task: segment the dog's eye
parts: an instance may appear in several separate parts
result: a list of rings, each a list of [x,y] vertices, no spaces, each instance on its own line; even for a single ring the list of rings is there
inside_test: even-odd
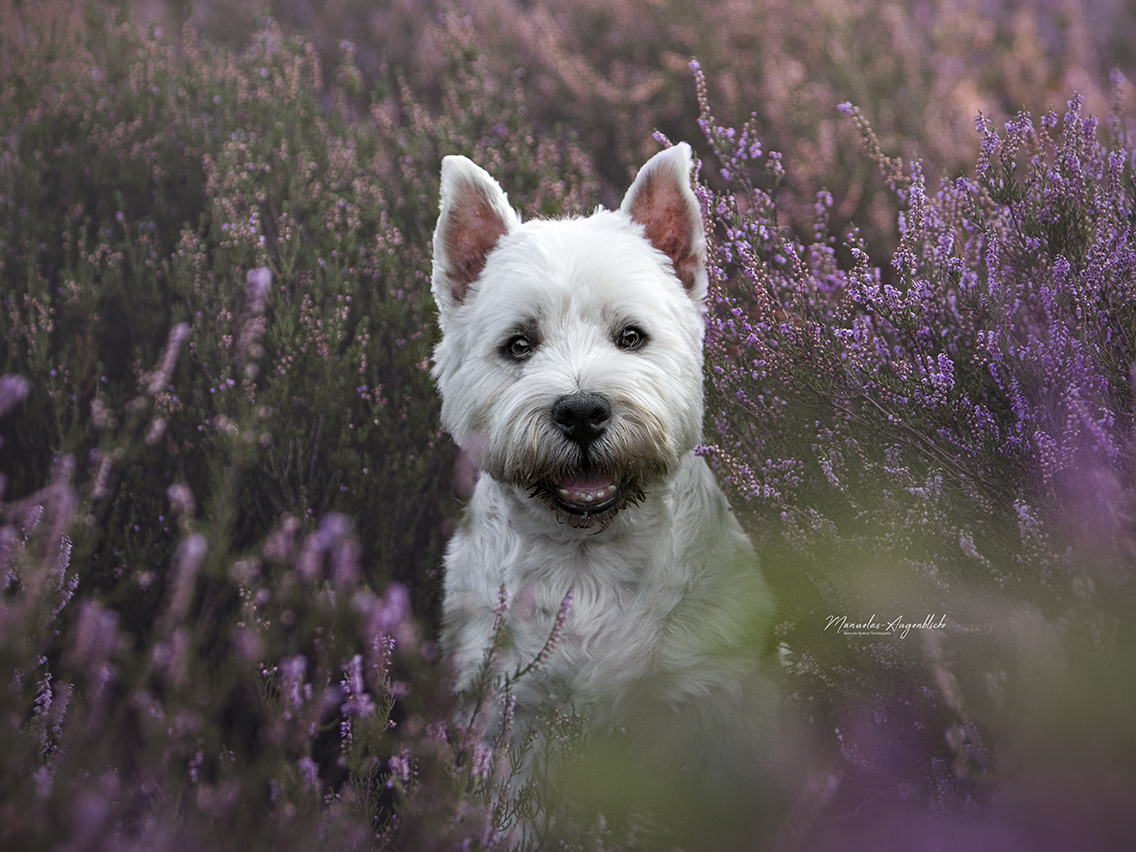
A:
[[[531,356],[534,346],[527,337],[521,334],[517,334],[508,339],[503,348],[504,354],[510,359],[518,361],[524,360]]]
[[[633,326],[628,326],[617,333],[615,340],[616,345],[621,349],[625,351],[632,351],[641,347],[646,341],[646,335],[639,329]]]

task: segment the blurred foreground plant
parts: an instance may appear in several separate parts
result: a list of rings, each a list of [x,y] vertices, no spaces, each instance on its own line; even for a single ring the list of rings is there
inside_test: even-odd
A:
[[[0,663],[6,688],[0,696],[0,844],[28,848],[280,848],[390,846],[403,826],[392,817],[397,787],[436,764],[447,778],[456,750],[433,734],[450,701],[433,645],[411,614],[431,620],[454,455],[440,436],[427,366],[433,332],[428,259],[442,153],[466,153],[516,181],[527,214],[561,211],[592,191],[585,163],[567,137],[531,143],[518,91],[492,92],[457,21],[448,29],[455,54],[443,114],[435,115],[393,76],[363,118],[350,44],[331,87],[309,42],[285,38],[270,21],[242,54],[212,47],[187,28],[176,46],[157,31],[140,36],[121,5],[116,19],[99,3],[62,3],[13,12],[24,26],[5,26],[0,121],[0,260],[4,281],[0,322]],[[456,784],[434,792],[442,818],[428,825],[427,838],[449,831],[464,801]]]
[[[1007,790],[1044,765],[1039,795],[1022,812],[1039,814],[1068,792],[1062,781],[1047,787],[1071,740],[1130,751],[1136,740],[1114,707],[1133,693],[1132,562],[1136,554],[1133,375],[1136,358],[1136,230],[1133,152],[1119,115],[1102,129],[1074,97],[1065,116],[1021,114],[1000,134],[980,117],[981,146],[975,175],[945,182],[931,195],[920,167],[887,157],[861,112],[845,104],[901,205],[898,247],[887,275],[872,265],[856,229],[841,238],[829,231],[830,196],[817,196],[815,238],[805,245],[781,227],[776,202],[781,156],[763,152],[751,123],[737,131],[714,120],[697,67],[704,131],[728,191],[702,190],[712,239],[713,302],[708,336],[710,456],[745,508],[786,617],[778,629],[789,692],[821,743],[811,807],[848,821],[801,823],[818,848],[863,833],[876,838],[962,825],[986,812],[995,790]],[[1063,814],[1088,841],[1116,825],[1120,812],[1103,815]],[[1023,817],[994,807],[993,827]],[[1090,684],[1067,673],[1083,666],[1095,673]],[[1131,773],[1117,795],[1130,801]]]

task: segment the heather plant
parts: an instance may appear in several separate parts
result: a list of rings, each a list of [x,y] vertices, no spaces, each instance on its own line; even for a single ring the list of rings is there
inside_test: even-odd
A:
[[[368,87],[391,67],[403,68],[418,90],[435,93],[451,57],[436,21],[442,12],[467,16],[491,78],[503,85],[522,72],[531,121],[540,130],[562,122],[574,128],[597,164],[612,203],[635,169],[653,152],[650,135],[659,128],[675,139],[698,139],[694,94],[686,64],[690,56],[699,56],[721,118],[739,124],[753,111],[764,143],[788,155],[778,210],[807,238],[814,192],[825,187],[834,197],[831,215],[837,228],[855,220],[878,264],[894,250],[894,199],[872,179],[872,164],[857,151],[855,128],[842,119],[835,106],[846,100],[858,104],[888,149],[922,161],[927,176],[965,174],[973,164],[972,118],[979,109],[1000,125],[1024,106],[1040,114],[1063,103],[1075,89],[1098,115],[1107,110],[1109,70],[1116,65],[1132,75],[1136,20],[1127,4],[1045,0],[1009,4],[995,0],[926,0],[915,4],[886,0],[770,0],[718,3],[564,0],[553,5],[501,0],[404,0],[379,5],[352,0],[330,4],[299,0],[252,0],[239,4],[194,4],[197,25],[221,37],[252,29],[269,10],[285,27],[308,31],[328,63],[346,36],[358,44],[358,64]]]
[[[596,202],[606,186],[556,119],[565,117],[607,155],[606,175],[620,185],[653,126],[680,133],[682,85],[649,65],[659,59],[677,76],[677,55],[637,43],[601,61],[579,47],[578,32],[625,40],[642,25],[638,8],[544,10],[489,33],[478,16],[424,16],[393,5],[386,19],[429,29],[421,65],[399,73],[336,37],[319,50],[268,22],[237,48],[136,30],[124,6],[24,4],[3,13],[0,182],[0,714],[0,843],[17,849],[82,848],[502,848],[522,821],[533,849],[554,839],[570,848],[722,847],[705,810],[676,834],[659,818],[689,790],[637,812],[636,779],[618,774],[618,743],[588,741],[577,718],[553,715],[516,741],[508,683],[483,685],[480,713],[455,718],[431,633],[440,547],[454,512],[448,484],[461,467],[440,432],[427,367],[434,331],[427,267],[441,155],[465,153],[505,183],[525,215],[578,213]],[[920,135],[920,111],[886,111],[898,84],[922,74],[877,69],[837,96],[782,62],[791,45],[751,52],[736,18],[707,18],[706,28],[668,45],[715,44],[714,27],[730,26],[713,81],[699,84],[714,291],[709,335],[707,453],[731,488],[778,594],[784,690],[805,731],[785,735],[806,782],[777,765],[793,794],[782,837],[819,848],[849,825],[881,837],[988,824],[1031,840],[1030,819],[1083,784],[1099,803],[1080,827],[1090,841],[1115,825],[1133,748],[1132,525],[1133,146],[1116,114],[1102,127],[1075,98],[1065,114],[978,121],[978,167],[931,190],[925,175],[961,162],[955,128],[927,161],[886,156]],[[973,8],[957,23],[1014,74],[1027,54],[1037,62],[1005,99],[1018,104],[1038,79],[1056,89],[1073,59],[1050,65],[1028,32],[1007,46],[999,17],[990,43]],[[849,201],[868,182],[841,142],[859,132],[881,168],[888,203]],[[775,32],[874,32],[871,5],[850,29],[839,16],[801,30],[789,5]],[[762,112],[736,131],[710,114],[709,89],[731,106],[762,99]],[[526,76],[500,73],[522,53],[484,53],[487,34],[525,47]],[[866,109],[816,122],[825,101],[854,96]],[[520,778],[526,751],[537,766],[569,765],[563,778]],[[596,64],[619,85],[558,84]],[[845,171],[847,182],[803,205],[807,188]],[[1027,807],[1016,816],[1002,792],[1028,780]],[[934,92],[970,92],[940,67]],[[685,20],[668,7],[654,21],[674,34]],[[743,73],[750,53],[782,77]],[[891,265],[880,265],[879,245],[899,245]],[[763,145],[777,127],[785,159]],[[891,6],[895,34],[916,36]],[[900,57],[918,69],[918,43]]]
[[[779,154],[762,151],[753,122],[735,130],[714,120],[697,66],[704,135],[714,153],[712,176],[730,189],[702,193],[716,239],[712,241],[714,301],[709,331],[710,433],[706,450],[746,510],[786,617],[777,632],[788,674],[787,690],[822,742],[813,801],[882,836],[929,813],[948,825],[983,814],[995,785],[1056,760],[1051,728],[1018,728],[1023,713],[1094,731],[1089,742],[1132,742],[1112,711],[1065,700],[1067,685],[1054,675],[1073,659],[1092,668],[1091,695],[1130,695],[1131,652],[1122,606],[1131,599],[1133,466],[1132,289],[1136,282],[1133,153],[1119,115],[1103,129],[1074,96],[1064,116],[1019,114],[1001,133],[979,116],[980,149],[974,176],[942,181],[932,194],[919,164],[887,156],[862,112],[844,105],[899,203],[898,247],[886,272],[872,264],[859,231],[832,233],[830,194],[818,194],[813,239],[799,241],[778,220]]]
[[[187,28],[176,45],[155,29],[141,36],[127,17],[93,3],[14,10],[4,29],[3,169],[0,447],[3,585],[0,591],[0,639],[5,681],[1,838],[22,848],[216,845],[237,848],[393,844],[392,811],[420,768],[451,778],[466,743],[429,724],[445,717],[447,691],[430,636],[440,549],[452,511],[447,496],[456,458],[440,434],[427,369],[434,334],[428,260],[441,154],[464,152],[510,180],[527,215],[576,208],[595,190],[569,137],[532,138],[517,90],[492,91],[457,21],[448,31],[454,56],[442,113],[434,113],[395,77],[363,107],[350,43],[331,83],[309,42],[287,38],[269,21],[243,53],[211,46]],[[430,837],[462,823],[456,782],[431,800],[446,815],[428,826]]]
[[[179,51],[158,37],[138,41],[124,24],[80,27],[62,38],[12,42],[16,62],[5,101],[14,132],[6,167],[12,191],[2,239],[9,290],[4,349],[8,368],[31,379],[34,400],[51,399],[48,428],[29,420],[45,409],[34,403],[16,415],[19,455],[12,455],[11,487],[22,493],[35,487],[53,452],[64,450],[93,465],[99,437],[123,425],[108,415],[145,386],[155,398],[153,446],[172,461],[145,466],[203,477],[215,439],[248,406],[272,426],[242,497],[241,524],[264,531],[285,511],[302,519],[335,510],[373,516],[362,541],[367,560],[382,565],[379,575],[410,581],[408,552],[429,554],[439,541],[441,516],[435,503],[386,499],[390,493],[432,493],[449,477],[451,458],[438,438],[426,365],[431,343],[432,306],[425,294],[428,241],[436,209],[437,165],[442,153],[464,152],[523,188],[516,196],[527,212],[562,212],[595,191],[583,176],[584,162],[566,140],[534,140],[524,127],[514,89],[492,96],[454,29],[455,67],[443,114],[433,116],[392,80],[395,97],[378,99],[367,121],[344,96],[324,109],[322,68],[311,46],[267,27],[244,55],[213,49],[186,32]],[[184,357],[161,389],[145,371],[158,359],[171,328],[185,322]],[[245,296],[244,275],[264,265],[274,269],[272,284],[250,302]],[[348,44],[335,90],[348,93],[357,77]]]

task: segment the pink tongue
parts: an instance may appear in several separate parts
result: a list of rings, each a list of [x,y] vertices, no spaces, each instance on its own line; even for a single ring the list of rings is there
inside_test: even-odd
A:
[[[593,492],[601,490],[613,484],[611,475],[597,474],[588,475],[571,475],[559,481],[559,487],[571,491],[586,491]]]
[[[557,493],[561,500],[574,505],[583,507],[604,504],[617,493],[617,485],[610,475],[599,474],[571,474],[557,484]]]

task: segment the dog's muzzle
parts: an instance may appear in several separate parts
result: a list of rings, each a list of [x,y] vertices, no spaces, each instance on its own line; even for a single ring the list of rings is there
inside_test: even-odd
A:
[[[627,501],[618,475],[590,462],[590,448],[605,435],[612,418],[611,404],[603,394],[592,392],[580,392],[559,397],[553,404],[549,412],[551,421],[564,439],[577,447],[579,457],[585,461],[582,465],[561,470],[535,488],[557,509],[576,517],[572,525],[590,526],[594,519],[615,514]]]

